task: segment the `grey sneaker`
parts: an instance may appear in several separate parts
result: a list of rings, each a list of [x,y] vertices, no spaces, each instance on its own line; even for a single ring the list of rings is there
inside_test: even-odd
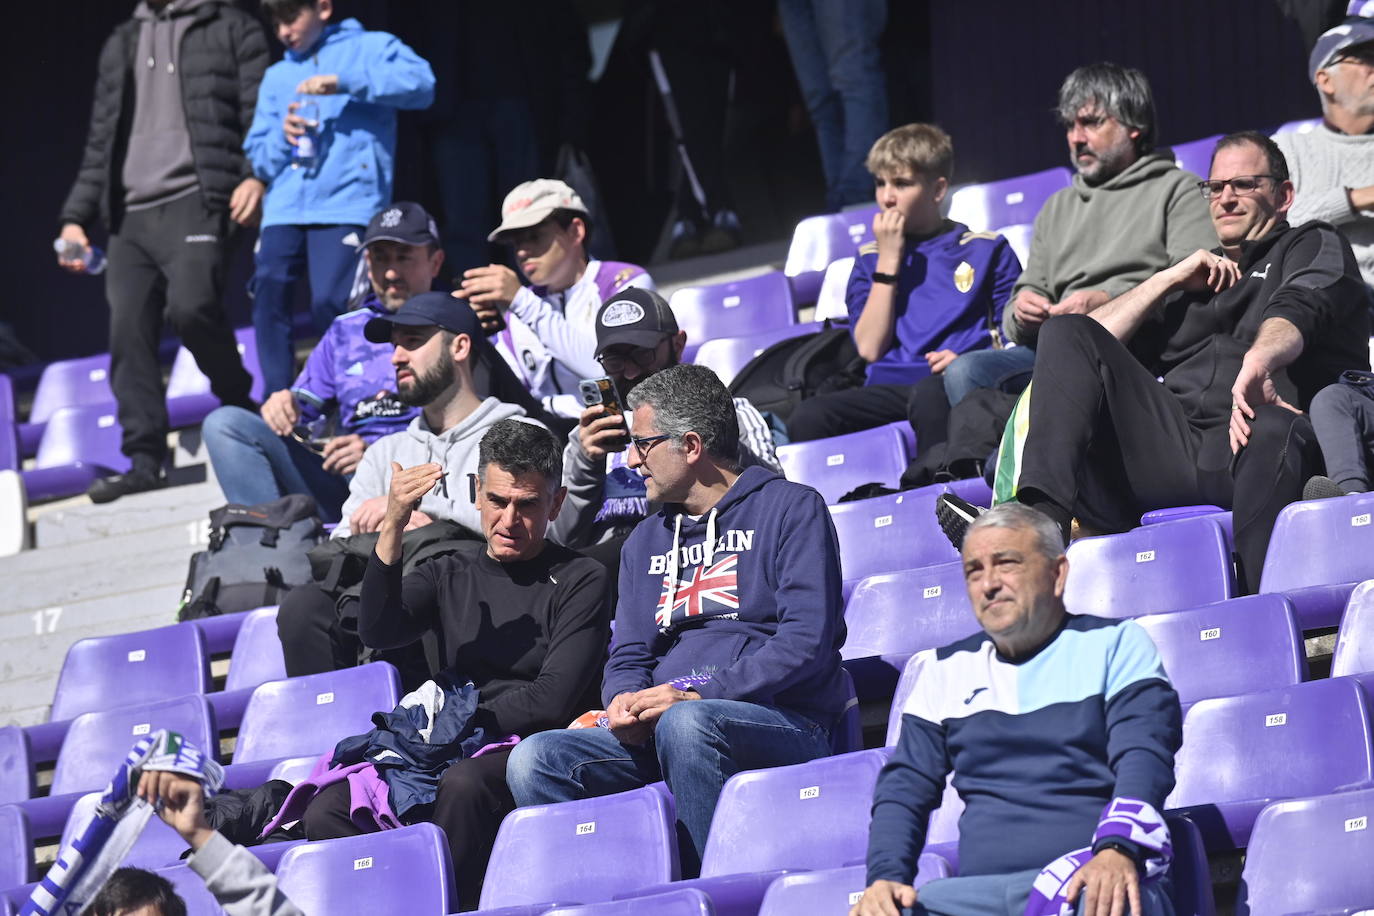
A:
[[[972,522],[986,510],[970,503],[951,492],[945,492],[936,501],[936,516],[941,529],[956,550],[960,550],[967,531]]]
[[[1347,495],[1345,490],[1336,482],[1325,476],[1318,475],[1312,477],[1304,484],[1302,500],[1312,500],[1334,498]]]

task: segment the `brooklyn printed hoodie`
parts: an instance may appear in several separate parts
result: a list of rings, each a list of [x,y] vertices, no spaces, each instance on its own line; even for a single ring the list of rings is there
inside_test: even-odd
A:
[[[694,688],[703,698],[740,700],[786,708],[830,729],[836,723],[847,698],[841,681],[839,650],[845,637],[837,538],[823,499],[817,492],[759,467],[747,468],[715,507],[697,519],[685,514],[680,505],[668,505],[636,526],[622,552],[614,641],[603,682],[603,701],[687,675],[706,676],[710,679]]]

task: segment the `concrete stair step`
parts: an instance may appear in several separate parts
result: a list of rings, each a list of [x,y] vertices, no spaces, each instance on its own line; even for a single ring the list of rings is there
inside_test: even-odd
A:
[[[151,550],[127,554],[117,559],[80,565],[74,563],[66,570],[41,569],[19,572],[7,577],[4,598],[0,600],[0,633],[5,630],[5,619],[30,615],[36,610],[103,598],[115,598],[157,586],[170,586],[180,590],[184,585],[191,548],[184,546],[177,550]]]
[[[34,546],[39,549],[80,543],[121,534],[206,519],[210,510],[226,503],[216,482],[208,480],[184,486],[172,486],[164,489],[128,496],[109,504],[95,506],[83,496],[60,505],[36,508]]]

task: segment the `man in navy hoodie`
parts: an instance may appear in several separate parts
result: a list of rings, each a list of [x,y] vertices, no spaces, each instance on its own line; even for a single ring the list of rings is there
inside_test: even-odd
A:
[[[837,539],[823,500],[816,492],[757,466],[739,471],[739,428],[731,396],[709,368],[682,364],[662,371],[637,385],[628,397],[632,418],[629,464],[645,478],[648,499],[664,508],[635,527],[622,550],[614,639],[601,690],[606,709],[597,727],[539,733],[518,744],[508,763],[507,780],[518,805],[543,804],[619,792],[665,779],[676,801],[684,876],[696,875],[715,805],[724,782],[735,772],[802,762],[830,753],[830,734],[846,702],[838,654],[845,635]]]

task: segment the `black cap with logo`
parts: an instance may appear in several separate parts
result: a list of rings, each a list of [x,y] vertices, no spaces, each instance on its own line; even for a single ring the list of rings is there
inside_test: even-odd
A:
[[[666,299],[654,291],[637,287],[630,287],[612,295],[601,307],[596,318],[597,350],[598,356],[611,346],[622,344],[638,347],[652,347],[668,336],[676,334],[680,329]]]

